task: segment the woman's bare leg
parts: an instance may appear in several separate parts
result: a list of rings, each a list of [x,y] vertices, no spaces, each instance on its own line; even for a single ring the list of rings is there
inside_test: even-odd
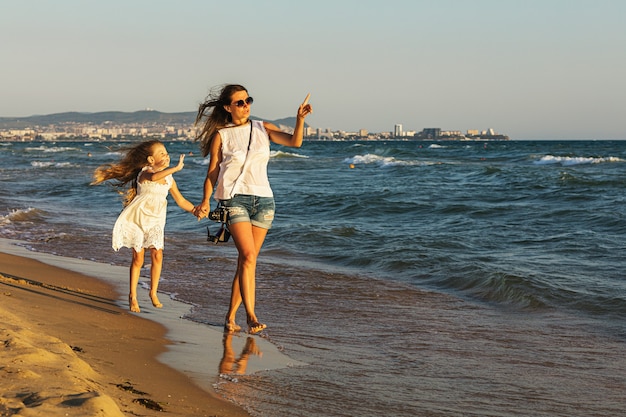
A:
[[[235,321],[236,312],[242,301],[246,310],[247,320],[248,324],[257,324],[258,320],[255,313],[255,278],[257,258],[267,233],[267,229],[257,227],[248,222],[241,222],[230,225],[229,229],[239,253],[237,269],[233,282],[231,296],[230,307],[226,317],[226,325],[236,326]]]

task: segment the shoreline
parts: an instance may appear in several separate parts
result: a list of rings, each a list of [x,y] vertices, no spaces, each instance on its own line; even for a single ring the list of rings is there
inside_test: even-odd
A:
[[[1,356],[0,379],[0,414],[16,412],[24,408],[51,416],[82,415],[115,416],[128,414],[151,415],[150,406],[161,407],[172,416],[207,416],[244,417],[249,415],[243,408],[220,397],[214,388],[224,367],[224,359],[251,339],[260,355],[251,355],[244,369],[246,373],[297,365],[264,338],[239,335],[224,340],[221,328],[200,324],[182,318],[192,306],[161,296],[164,309],[152,308],[146,288],[139,286],[139,299],[143,313],[130,313],[123,295],[127,293],[127,268],[30,251],[19,245],[29,243],[0,238],[0,328],[5,338]]]

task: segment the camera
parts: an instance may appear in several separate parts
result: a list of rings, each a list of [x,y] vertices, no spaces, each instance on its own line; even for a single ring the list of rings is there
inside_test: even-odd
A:
[[[226,223],[228,218],[228,212],[227,208],[220,206],[219,207],[208,213],[208,219],[217,222]]]
[[[218,232],[213,236],[207,226],[207,241],[212,242],[216,244],[220,242],[228,242],[230,235],[228,228],[227,222],[228,218],[228,209],[219,205],[215,210],[212,211],[208,214],[208,218],[213,221],[222,223]]]

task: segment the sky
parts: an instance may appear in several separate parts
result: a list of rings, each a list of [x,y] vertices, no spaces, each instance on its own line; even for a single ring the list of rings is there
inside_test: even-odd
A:
[[[212,88],[228,83],[243,84],[254,99],[252,115],[268,120],[293,116],[308,92],[314,112],[306,121],[313,127],[332,130],[382,132],[394,131],[394,124],[401,124],[406,132],[438,127],[444,130],[493,129],[514,139],[626,139],[626,0],[318,0],[306,2],[291,0],[170,0],[1,0],[0,15],[0,117],[19,117],[66,112],[135,111],[148,108],[164,112],[194,112]]]

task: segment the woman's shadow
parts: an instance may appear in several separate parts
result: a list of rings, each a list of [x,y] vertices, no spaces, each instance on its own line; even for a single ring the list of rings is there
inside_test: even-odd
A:
[[[232,346],[233,333],[225,332],[223,338],[223,355],[219,365],[219,374],[233,374],[244,375],[250,355],[255,355],[261,357],[262,353],[253,337],[249,337],[248,336],[239,358],[235,358],[235,353]]]

